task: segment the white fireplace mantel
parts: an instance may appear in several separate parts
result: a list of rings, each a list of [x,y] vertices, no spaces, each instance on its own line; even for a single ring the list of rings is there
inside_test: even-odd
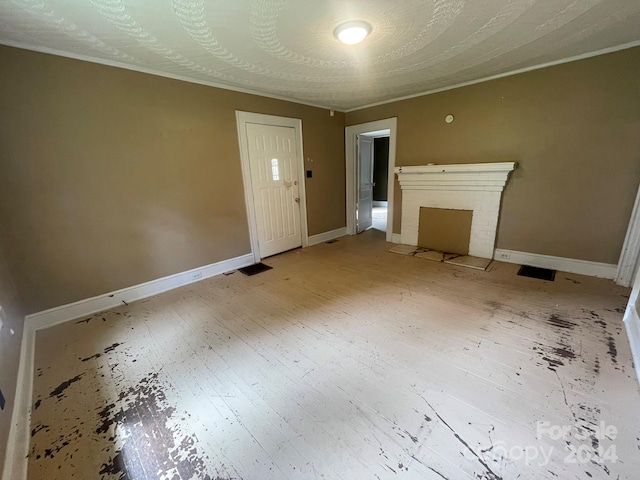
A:
[[[401,243],[409,245],[417,245],[420,207],[427,207],[448,209],[473,210],[469,251],[470,255],[485,258],[493,258],[501,196],[509,174],[515,167],[515,162],[501,162],[497,163],[461,164],[409,166],[395,168],[402,191]]]
[[[410,166],[396,167],[395,170],[402,189],[472,190],[502,191],[506,183],[508,175],[515,167],[515,162],[501,162],[497,163],[459,164]]]

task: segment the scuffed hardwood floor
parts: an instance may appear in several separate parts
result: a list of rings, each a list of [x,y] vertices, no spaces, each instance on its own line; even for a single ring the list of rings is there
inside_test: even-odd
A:
[[[640,470],[640,394],[621,317],[629,291],[609,281],[559,272],[554,283],[516,276],[518,266],[496,262],[487,273],[390,253],[382,233],[371,230],[356,237],[342,237],[338,242],[290,252],[265,260],[274,269],[249,278],[237,272],[204,281],[98,315],[37,332],[29,479],[371,479],[633,479]]]

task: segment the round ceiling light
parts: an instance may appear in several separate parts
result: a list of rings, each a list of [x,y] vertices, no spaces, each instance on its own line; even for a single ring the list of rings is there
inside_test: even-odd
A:
[[[354,45],[361,42],[370,34],[372,29],[371,25],[363,21],[349,21],[338,26],[334,31],[334,35],[343,43],[349,45]]]

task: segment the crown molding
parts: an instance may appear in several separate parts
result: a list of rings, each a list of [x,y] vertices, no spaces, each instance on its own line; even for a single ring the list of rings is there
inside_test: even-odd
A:
[[[382,105],[429,95],[468,86],[486,82],[527,72],[554,66],[581,60],[589,58],[632,48],[640,46],[640,40],[624,44],[578,55],[550,62],[540,64],[482,78],[422,92],[364,105],[344,110],[343,113],[348,113]]]
[[[221,89],[279,100],[302,105],[343,113],[349,113],[373,107],[434,94],[446,91],[486,82],[536,70],[572,62],[640,46],[640,40],[627,43],[558,60],[544,63],[478,79],[430,90],[346,109],[341,109],[324,105],[307,102],[298,99],[262,92],[255,90],[231,86],[214,82],[209,82],[138,66],[87,55],[78,54],[55,49],[18,42],[4,40],[0,40],[1,45],[74,59],[138,72]]]
[[[190,77],[182,76],[143,67],[91,56],[44,47],[17,42],[4,40],[0,40],[0,45],[47,54],[114,67],[147,74],[168,78],[175,80],[202,85],[235,92],[259,96],[327,110],[340,111],[335,108],[303,101],[288,97],[276,95],[249,89],[195,79]]]

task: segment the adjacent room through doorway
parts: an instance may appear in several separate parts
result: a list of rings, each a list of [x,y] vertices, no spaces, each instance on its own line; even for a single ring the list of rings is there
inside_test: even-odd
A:
[[[356,215],[357,219],[357,232],[360,233],[371,228],[384,232],[387,232],[389,156],[389,141],[390,129],[368,132],[358,135],[358,181],[357,190],[358,188]]]
[[[374,207],[374,197],[373,184],[379,185],[380,179],[373,180],[376,174],[374,162],[375,158],[374,146],[377,138],[386,138],[388,143],[386,170],[386,204],[385,238],[387,242],[393,242],[394,192],[395,184],[394,170],[395,166],[396,144],[397,118],[393,117],[370,122],[347,126],[345,130],[346,195],[346,233],[350,236],[371,228],[378,229],[373,225]],[[363,162],[361,143],[364,138],[364,144],[370,145],[371,157],[368,162]],[[361,186],[365,183],[371,183],[370,206],[365,208],[366,193]],[[384,210],[375,210],[375,217],[384,216]],[[368,176],[363,175],[363,165],[371,171]],[[363,215],[371,215],[368,219],[371,223],[367,226]],[[380,223],[376,222],[377,227],[384,227]],[[380,208],[385,206],[377,204]]]
[[[388,134],[384,136],[374,138],[374,156],[373,179],[374,183],[373,190],[373,201],[372,228],[385,232],[387,229],[388,188],[388,177],[389,173],[388,169],[389,153],[389,137]]]

